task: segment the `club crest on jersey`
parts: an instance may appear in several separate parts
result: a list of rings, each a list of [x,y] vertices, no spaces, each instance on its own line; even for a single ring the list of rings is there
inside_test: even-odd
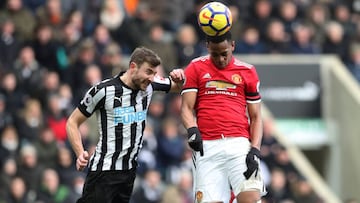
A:
[[[232,81],[236,84],[240,84],[242,81],[242,77],[238,74],[233,74],[231,78],[232,78]]]
[[[206,87],[209,88],[216,88],[216,90],[220,90],[235,89],[236,87],[236,85],[223,81],[209,81],[206,83]]]
[[[203,193],[201,191],[197,191],[196,194],[196,201],[197,203],[201,203],[203,198]]]

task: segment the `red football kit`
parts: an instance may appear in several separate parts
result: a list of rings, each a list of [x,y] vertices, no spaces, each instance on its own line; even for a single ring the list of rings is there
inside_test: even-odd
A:
[[[185,72],[186,77],[182,92],[197,91],[197,98],[195,106],[198,127],[204,140],[212,140],[224,137],[244,137],[249,138],[249,125],[246,108],[248,103],[255,103],[260,102],[261,98],[259,91],[259,80],[256,70],[254,66],[240,61],[233,56],[228,65],[222,69],[218,69],[211,61],[209,56],[204,56],[195,59],[186,67]]]

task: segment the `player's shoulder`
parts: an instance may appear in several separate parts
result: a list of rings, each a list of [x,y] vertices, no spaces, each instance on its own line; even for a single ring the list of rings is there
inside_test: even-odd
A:
[[[112,78],[108,78],[103,80],[99,82],[94,85],[95,87],[96,85],[97,89],[101,89],[106,87],[109,86],[114,85],[114,84],[118,78],[114,77]]]
[[[208,55],[203,55],[205,56],[200,56],[196,58],[195,58],[190,62],[193,64],[195,64],[206,63],[210,61],[210,56]]]
[[[240,60],[236,58],[234,58],[233,63],[234,66],[238,68],[245,69],[250,69],[248,70],[253,69],[255,68],[255,66],[251,64]]]

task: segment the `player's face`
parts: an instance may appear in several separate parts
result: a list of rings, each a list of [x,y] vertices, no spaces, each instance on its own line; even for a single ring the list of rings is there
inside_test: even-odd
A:
[[[234,49],[234,41],[230,41],[226,40],[224,41],[219,43],[215,43],[211,42],[207,43],[207,48],[210,55],[210,58],[217,68],[221,69],[227,66],[231,60],[232,56],[232,53]]]
[[[157,71],[156,72],[156,67],[152,67],[147,63],[146,62],[139,66],[138,66],[135,64],[137,67],[134,72],[133,74],[132,81],[133,84],[136,89],[145,90],[146,90],[147,86],[154,80],[154,76],[156,75]]]

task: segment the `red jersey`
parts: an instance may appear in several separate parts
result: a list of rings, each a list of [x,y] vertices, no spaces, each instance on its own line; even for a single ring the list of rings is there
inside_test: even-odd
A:
[[[237,137],[241,136],[249,138],[249,123],[246,110],[248,103],[256,103],[261,101],[261,97],[259,93],[259,84],[260,84],[256,70],[254,66],[240,61],[233,57],[228,65],[222,69],[218,69],[211,61],[209,56],[204,56],[195,59],[186,67],[185,72],[186,77],[182,92],[197,91],[197,99],[195,105],[195,109],[197,120],[197,124],[204,140],[211,140],[218,139],[222,137]]]

